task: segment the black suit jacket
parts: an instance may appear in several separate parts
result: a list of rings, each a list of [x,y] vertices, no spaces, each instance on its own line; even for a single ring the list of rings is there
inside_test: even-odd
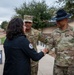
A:
[[[30,43],[26,38],[24,35],[21,35],[16,37],[12,40],[10,40],[6,39],[4,43],[5,58],[5,63],[4,68],[3,75],[31,75],[30,71],[31,73],[30,66],[30,58],[34,60],[35,61],[37,61],[41,59],[44,55],[44,53],[43,52],[37,53],[34,49],[32,45],[31,43],[30,45]]]

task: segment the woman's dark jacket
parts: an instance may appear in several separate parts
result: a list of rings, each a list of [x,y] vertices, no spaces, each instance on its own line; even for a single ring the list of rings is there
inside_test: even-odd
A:
[[[30,43],[26,38],[24,35],[18,35],[20,36],[16,37],[12,40],[10,40],[6,39],[4,43],[4,47],[5,57],[5,63],[4,68],[3,75],[31,75],[31,74],[30,71],[31,73],[30,66],[30,58],[35,61],[37,61],[41,59],[44,55],[44,53],[43,52],[37,53],[34,49]]]

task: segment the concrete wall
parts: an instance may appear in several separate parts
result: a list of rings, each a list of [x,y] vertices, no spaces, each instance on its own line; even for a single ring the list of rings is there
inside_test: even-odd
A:
[[[74,27],[74,22],[72,22],[68,24],[71,26]]]
[[[47,27],[49,28],[44,28],[43,31],[44,34],[49,34],[55,29],[57,28],[55,27]]]

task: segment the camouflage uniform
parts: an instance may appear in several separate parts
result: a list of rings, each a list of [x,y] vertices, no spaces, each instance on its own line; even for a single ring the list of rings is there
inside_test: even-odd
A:
[[[27,33],[28,32],[25,33],[28,39],[33,45],[34,48],[37,52],[37,50],[36,46],[38,41],[41,41],[45,43],[46,41],[43,35],[43,38],[41,32],[32,28],[31,27],[31,31]],[[31,61],[31,75],[37,75],[38,69],[38,60],[37,62],[32,60]]]
[[[67,29],[63,31],[58,28],[54,31],[53,30],[52,37],[51,35],[48,39],[50,46],[48,46],[53,48],[54,46],[55,50],[56,56],[54,64],[54,75],[74,75],[74,29],[71,27],[69,25]],[[52,43],[52,47],[51,45]]]

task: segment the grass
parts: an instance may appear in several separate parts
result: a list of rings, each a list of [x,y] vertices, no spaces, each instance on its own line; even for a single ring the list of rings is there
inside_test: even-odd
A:
[[[1,39],[0,37],[1,41],[1,44],[3,44],[5,40],[6,37],[2,37]]]

